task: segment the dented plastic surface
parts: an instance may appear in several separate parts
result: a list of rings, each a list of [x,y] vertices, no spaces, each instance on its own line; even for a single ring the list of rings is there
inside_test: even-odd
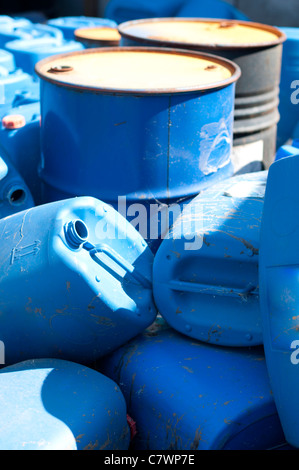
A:
[[[7,365],[12,364],[21,360],[52,357],[66,359],[83,363],[90,362],[114,350],[141,332],[155,320],[156,308],[153,301],[151,284],[153,256],[144,240],[132,226],[109,206],[93,198],[83,197],[32,208],[13,217],[0,220],[1,249],[0,258],[0,318],[1,340],[5,343]],[[17,285],[18,295],[14,294]]]
[[[259,283],[258,276],[260,229],[267,178],[267,171],[234,177],[216,185],[203,192],[184,207],[181,216],[177,218],[167,237],[160,247],[154,261],[153,284],[155,301],[160,313],[173,328],[188,336],[213,344],[236,346],[245,346],[262,344],[262,329],[259,305]]]
[[[1,424],[0,437],[0,450],[33,450],[37,451],[46,450],[127,450],[130,442],[130,433],[126,415],[126,404],[123,396],[118,386],[112,381],[101,374],[87,367],[62,360],[45,359],[28,361],[4,368],[0,372],[0,397],[2,405],[0,413]]]

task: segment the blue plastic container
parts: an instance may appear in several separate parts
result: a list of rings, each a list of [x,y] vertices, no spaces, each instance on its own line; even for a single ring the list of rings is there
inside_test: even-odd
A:
[[[249,21],[249,18],[239,10],[232,5],[224,1],[218,0],[210,0],[207,2],[195,0],[188,0],[183,3],[181,9],[173,16],[182,17],[187,17],[210,18],[218,18],[238,20]]]
[[[277,161],[270,167],[266,194],[261,233],[260,272],[260,296],[263,325],[264,343],[268,369],[274,397],[282,425],[288,442],[295,447],[299,448],[299,427],[298,416],[299,412],[298,399],[298,352],[299,338],[298,317],[299,313],[298,294],[298,267],[299,263],[297,246],[299,238],[298,209],[299,205],[299,196],[297,176],[299,169],[299,159],[297,155]]]
[[[263,350],[259,348],[241,349],[211,346],[182,336],[171,329],[156,325],[108,357],[98,367],[100,371],[118,383],[126,399],[129,415],[136,421],[137,434],[131,445],[133,450],[186,451],[207,450],[256,450],[269,449],[286,442],[284,437],[271,391]]]
[[[118,24],[114,21],[106,18],[91,17],[79,16],[71,16],[69,17],[64,17],[51,19],[48,21],[48,25],[52,26],[59,29],[63,34],[65,39],[70,40],[74,40],[75,38],[74,34],[76,29],[80,28],[95,27],[106,26],[115,28]]]
[[[159,17],[175,16],[184,3],[184,0],[130,0],[129,2],[124,0],[110,0],[105,9],[105,17],[110,18],[116,22],[119,23],[136,19]]]
[[[33,207],[34,203],[32,196],[28,187],[7,156],[1,149],[0,152],[0,217],[1,219]],[[2,251],[2,244],[1,249]]]
[[[111,207],[93,198],[82,197],[37,207],[0,222],[1,245],[0,262],[0,295],[1,301],[0,336],[5,345],[7,365],[28,359],[52,357],[87,363],[114,350],[141,332],[153,322],[156,316],[156,309],[153,302],[151,281],[153,256],[147,245],[135,229]]]
[[[9,72],[13,72],[16,68],[15,59],[14,60],[14,55],[9,52],[5,50],[0,49],[0,66],[6,68]]]
[[[279,103],[280,121],[278,124],[277,137],[277,143],[278,147],[284,145],[290,138],[295,137],[294,132],[296,127],[299,122],[299,40],[299,28],[278,28],[286,34],[287,39],[283,46],[282,66],[280,88],[280,105]]]
[[[41,135],[42,155],[41,177],[45,187],[45,202],[76,196],[90,195],[118,207],[119,197],[125,198],[132,214],[137,203],[141,212],[144,207],[147,218],[150,204],[164,203],[193,195],[220,180],[232,175],[231,153],[235,81],[239,78],[239,68],[232,63],[214,56],[166,49],[136,48],[116,48],[88,49],[82,52],[61,56],[40,62],[36,67],[37,73],[41,80],[41,91],[43,98],[41,105],[42,123]],[[229,78],[213,84],[209,69],[208,82],[200,87],[195,76],[196,85],[186,84],[186,80],[193,80],[190,68],[182,69],[181,62],[188,66],[208,64],[214,69],[229,72]],[[183,74],[181,86],[171,86],[177,83],[176,74]],[[151,86],[148,76],[152,72],[156,86]],[[152,71],[157,59],[160,67]],[[102,87],[101,81],[109,77]],[[115,69],[121,71],[119,75],[115,73]]]
[[[168,235],[161,245],[154,261],[153,279],[154,297],[159,312],[174,329],[193,338],[209,343],[230,346],[246,346],[263,344],[259,302],[258,275],[260,230],[267,177],[267,171],[234,177],[216,185],[205,191],[185,205],[180,216],[176,220]]]
[[[0,450],[79,450],[127,450],[130,442],[130,433],[127,421],[125,400],[118,386],[112,381],[101,374],[87,367],[61,360],[46,359],[23,362],[0,370],[0,398],[2,405],[0,413],[1,424],[0,439]]]
[[[11,72],[3,66],[0,66],[0,112],[6,113],[13,107],[27,103],[39,101],[40,97],[39,84],[30,75],[25,73],[20,69],[16,69]]]
[[[277,161],[283,158],[289,157],[292,156],[299,155],[299,139],[293,141],[289,144],[283,146],[278,149],[275,160]]]
[[[0,118],[2,121],[2,125],[0,125],[0,149],[4,149],[17,170],[25,181],[31,193],[36,206],[42,204],[42,186],[38,171],[41,157],[40,138],[40,102],[32,103],[12,108],[6,112],[0,114]],[[11,115],[14,122],[14,116],[17,116],[19,125],[6,125],[4,122],[8,120]]]
[[[58,38],[44,37],[36,39],[22,39],[8,42],[5,47],[7,51],[11,52],[14,56],[16,65],[28,74],[35,76],[35,66],[39,61],[48,57],[54,55],[83,50],[84,46],[80,43],[76,41],[66,40],[65,41],[62,36]]]
[[[29,25],[19,25],[14,22],[3,25],[0,24],[0,47],[5,48],[6,44],[11,41],[21,39],[26,40],[33,39],[50,38],[59,40],[62,40],[63,36],[60,30],[45,24],[36,24],[29,22]]]

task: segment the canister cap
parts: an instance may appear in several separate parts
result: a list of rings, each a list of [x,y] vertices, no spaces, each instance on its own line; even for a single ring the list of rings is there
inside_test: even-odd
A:
[[[129,21],[121,24],[118,29],[121,35],[132,40],[154,45],[163,43],[164,45],[169,44],[173,47],[178,47],[182,45],[188,45],[195,48],[199,46],[218,49],[225,48],[233,49],[240,48],[249,48],[270,46],[284,42],[286,38],[284,32],[275,27],[259,23],[235,20],[212,19],[190,18],[156,18],[152,19]]]
[[[229,60],[208,54],[190,51],[158,48],[128,47],[110,48],[88,49],[80,52],[51,57],[39,62],[36,67],[36,71],[39,77],[58,85],[79,89],[112,92],[151,94],[170,94],[219,88],[237,81],[241,73],[239,67]]]
[[[26,120],[24,116],[23,115],[15,114],[13,115],[9,115],[5,116],[2,120],[2,124],[5,129],[11,129],[9,130],[18,129],[24,127],[26,124]]]

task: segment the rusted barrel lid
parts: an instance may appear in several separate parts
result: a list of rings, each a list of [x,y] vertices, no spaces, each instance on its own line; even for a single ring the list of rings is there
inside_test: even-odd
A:
[[[194,46],[194,48],[203,47],[219,49],[257,48],[271,46],[279,44],[286,40],[285,34],[277,28],[272,26],[258,23],[234,20],[190,18],[156,18],[154,19],[138,20],[122,23],[118,28],[121,35],[125,38],[153,45],[162,43],[165,44],[170,44],[174,47],[179,47],[183,45]]]
[[[237,81],[241,74],[240,68],[231,61],[210,54],[181,50],[157,48],[128,47],[113,48],[87,49],[83,51],[50,57],[39,62],[36,66],[37,75],[44,80],[63,86],[78,89],[92,90],[108,92],[137,93],[148,94],[179,93],[212,89],[226,86]]]
[[[105,46],[109,46],[111,47],[118,46],[120,42],[121,36],[117,28],[103,27],[98,27],[94,28],[81,28],[76,30],[74,34],[77,41],[82,42],[86,42],[94,45]]]

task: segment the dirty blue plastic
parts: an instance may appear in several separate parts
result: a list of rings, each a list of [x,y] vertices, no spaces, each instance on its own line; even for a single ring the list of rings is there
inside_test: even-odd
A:
[[[33,39],[50,38],[60,40],[63,38],[62,32],[58,29],[50,26],[46,24],[37,24],[29,23],[29,25],[23,26],[18,26],[13,23],[2,26],[0,23],[0,47],[5,48],[7,43],[11,41],[21,39],[26,40]]]
[[[157,311],[152,298],[152,270],[153,256],[144,240],[128,222],[109,206],[94,198],[82,197],[37,207],[0,222],[1,245],[0,262],[0,302],[2,314],[0,320],[1,340],[5,343],[6,361],[8,365],[27,359],[51,357],[65,359],[86,364],[114,350],[141,332],[155,320]],[[14,295],[17,284],[18,296]]]
[[[264,344],[268,370],[272,386],[273,394],[284,431],[289,444],[297,448],[299,444],[298,367],[299,325],[298,281],[299,259],[298,255],[299,227],[298,218],[299,196],[298,186],[299,156],[292,156],[275,162],[270,168],[266,193],[261,232],[260,265],[260,298],[263,326]]]
[[[0,148],[0,217],[1,219],[33,207],[34,203],[32,196],[29,189],[21,176],[17,171],[5,153]]]
[[[176,14],[184,3],[184,0],[130,0],[129,2],[125,0],[110,0],[105,9],[105,17],[110,18],[116,22],[119,23],[136,19],[159,17],[176,16]]]
[[[33,77],[25,73],[20,69],[16,69],[11,72],[6,68],[0,65],[0,113],[6,113],[12,107],[31,102],[36,102],[40,100],[40,96],[39,83],[33,79]]]
[[[46,38],[48,37],[37,39],[24,39],[8,42],[5,47],[7,51],[11,52],[14,56],[17,67],[21,68],[25,72],[31,75],[35,76],[35,65],[41,60],[53,55],[79,51],[85,48],[81,43],[76,41],[66,40],[65,41],[61,35],[61,38]]]
[[[0,413],[1,426],[0,435],[0,450],[4,451],[27,450],[43,451],[50,450],[70,450],[74,451],[89,450],[128,450],[130,442],[130,431],[128,426],[125,400],[119,388],[112,380],[93,370],[81,365],[61,360],[46,359],[27,361],[0,370],[0,398],[2,405]]]
[[[174,329],[193,338],[209,343],[236,347],[240,346],[261,345],[263,341],[259,303],[258,274],[260,231],[267,177],[267,172],[263,171],[234,177],[211,187],[185,205],[180,215],[176,220],[166,239],[162,243],[154,260],[153,281],[154,297],[159,312]]]
[[[280,28],[286,35],[287,39],[283,46],[282,64],[279,103],[280,120],[277,131],[277,146],[279,147],[285,144],[289,139],[297,136],[299,139],[299,134],[294,135],[294,132],[299,122],[299,40],[299,28]]]
[[[16,66],[14,56],[13,54],[3,49],[0,49],[0,66],[6,68],[9,72],[13,72],[16,68]]]
[[[105,18],[92,17],[78,16],[72,16],[68,17],[64,17],[52,19],[48,20],[48,25],[52,26],[59,29],[63,34],[65,39],[70,40],[74,40],[75,36],[74,34],[76,30],[80,28],[97,27],[105,26],[114,28],[117,27],[117,23],[111,19]]]
[[[175,16],[178,17],[218,18],[238,20],[249,21],[249,18],[239,10],[232,5],[224,1],[218,0],[209,0],[207,3],[202,0],[188,0],[183,3],[181,9],[177,12]]]
[[[293,141],[289,144],[283,146],[278,149],[275,160],[276,161],[280,160],[280,159],[292,156],[299,155],[299,139]]]
[[[40,102],[36,102],[11,108],[5,112],[0,113],[0,121],[4,118],[10,115],[15,115],[22,116],[24,120],[24,126],[16,129],[8,129],[2,124],[0,124],[0,150],[3,149],[8,156],[15,167],[25,181],[34,199],[35,205],[39,205],[43,202],[42,197],[42,185],[38,171],[40,163],[41,154],[40,137]]]
[[[262,450],[285,444],[285,440],[271,391],[264,355],[262,348],[227,348],[208,345],[188,338],[163,325],[155,325],[140,336],[103,360],[98,366],[98,370],[119,384],[128,405],[128,413],[136,423],[137,433],[131,444],[133,450],[184,451],[209,450]]]

